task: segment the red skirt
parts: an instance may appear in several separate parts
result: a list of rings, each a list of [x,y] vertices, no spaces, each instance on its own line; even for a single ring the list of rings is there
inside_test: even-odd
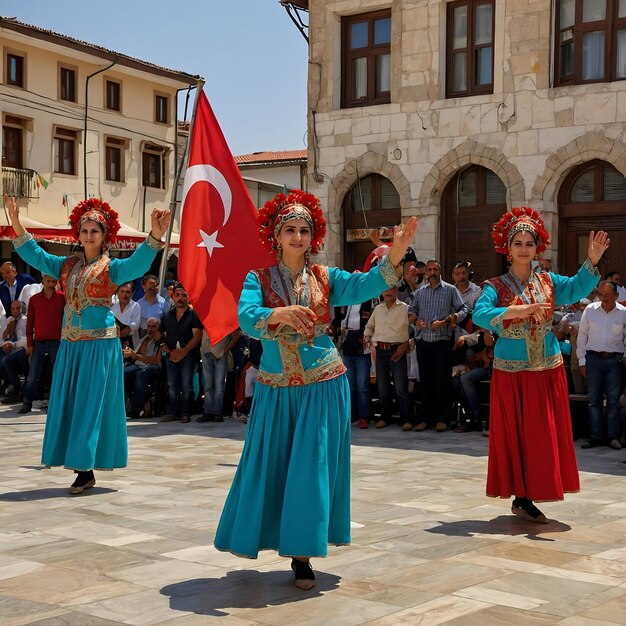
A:
[[[508,498],[512,496],[525,497],[535,501],[547,501],[562,500],[565,492],[579,492],[580,485],[572,433],[567,382],[563,365],[556,368],[537,372],[530,371],[506,372],[494,369],[491,383],[488,472],[486,494],[491,497]]]

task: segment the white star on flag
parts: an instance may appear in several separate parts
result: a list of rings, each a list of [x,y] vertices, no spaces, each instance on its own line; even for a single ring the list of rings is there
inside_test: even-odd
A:
[[[197,244],[197,247],[205,247],[210,257],[215,248],[223,248],[224,246],[220,243],[217,240],[218,231],[216,231],[209,236],[203,229],[199,229],[199,233],[202,239],[201,243]]]

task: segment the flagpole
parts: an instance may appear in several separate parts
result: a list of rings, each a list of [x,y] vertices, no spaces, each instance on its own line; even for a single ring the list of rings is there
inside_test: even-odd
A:
[[[177,166],[171,195],[170,206],[171,217],[166,236],[165,244],[161,261],[159,275],[159,285],[163,288],[167,264],[170,244],[176,214],[177,204],[177,194],[179,185],[183,170],[187,162],[193,128],[195,123],[197,107],[199,100],[199,95],[203,89],[205,82],[204,80],[199,80],[196,84],[196,96],[192,113],[189,130],[183,154],[179,164]],[[178,134],[178,120],[176,120],[176,142]]]

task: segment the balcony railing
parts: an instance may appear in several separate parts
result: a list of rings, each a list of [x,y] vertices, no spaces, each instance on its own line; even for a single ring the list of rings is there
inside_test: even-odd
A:
[[[39,191],[38,176],[37,172],[31,169],[3,167],[1,168],[2,176],[2,194],[8,196],[13,196],[18,198],[39,199]]]

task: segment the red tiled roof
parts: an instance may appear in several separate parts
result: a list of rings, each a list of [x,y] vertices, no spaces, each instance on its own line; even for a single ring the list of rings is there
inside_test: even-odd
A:
[[[291,161],[299,161],[307,159],[307,150],[293,150],[289,151],[262,151],[249,154],[241,155],[233,157],[238,165],[243,165],[263,163],[277,163]]]
[[[28,24],[11,17],[0,16],[0,29],[6,28],[23,34],[94,55],[111,61],[115,61],[121,65],[138,69],[182,82],[195,82],[203,80],[201,76],[170,69],[87,42],[64,35],[51,30]]]

